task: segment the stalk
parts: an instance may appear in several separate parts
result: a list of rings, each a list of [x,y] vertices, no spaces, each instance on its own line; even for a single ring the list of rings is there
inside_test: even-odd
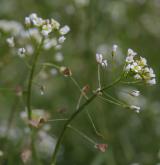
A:
[[[33,61],[30,72],[29,77],[28,85],[27,90],[27,102],[26,100],[27,104],[27,107],[28,119],[31,120],[32,113],[31,106],[31,92],[33,83],[33,79],[36,66],[37,60],[38,62],[38,57],[39,57],[42,46],[43,46],[44,39],[43,37],[38,47],[37,48],[36,53],[35,51],[35,56],[33,57]]]
[[[112,83],[107,86],[104,87],[98,91],[97,91],[83,104],[76,110],[66,122],[64,125],[62,130],[60,134],[56,144],[55,149],[52,156],[51,165],[56,165],[56,160],[57,154],[59,150],[61,144],[65,133],[68,127],[75,118],[84,110],[86,106],[92,102],[98,95],[99,92],[103,92],[103,91],[112,87],[118,83],[119,83],[122,78],[122,75],[121,77],[117,79]]]

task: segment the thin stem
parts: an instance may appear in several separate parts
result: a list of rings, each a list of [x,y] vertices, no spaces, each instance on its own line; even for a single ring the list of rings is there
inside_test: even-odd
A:
[[[98,63],[98,86],[100,90],[101,88],[101,82],[100,69],[100,65]]]
[[[46,122],[50,122],[63,121],[67,121],[69,119],[66,118],[64,119],[51,119]]]
[[[122,104],[118,103],[106,98],[99,96],[99,98],[109,103],[114,104],[120,106],[122,106]]]
[[[74,111],[74,112],[66,122],[64,125],[62,130],[60,134],[56,144],[55,149],[52,156],[51,164],[54,165],[56,164],[56,157],[62,141],[63,139],[64,133],[66,132],[68,125],[70,125],[71,122],[84,110],[86,106],[90,104],[98,95],[99,92],[103,92],[103,91],[108,89],[112,87],[116,84],[119,83],[122,78],[122,75],[121,77],[117,79],[112,83],[107,86],[104,87],[100,90],[96,92],[87,100],[86,101],[86,102],[79,107],[77,111]]]
[[[44,39],[43,37],[38,47],[34,57],[33,60],[32,66],[30,71],[28,84],[27,93],[28,91],[27,96],[27,102],[26,100],[27,104],[28,116],[29,121],[31,118],[32,113],[31,108],[31,92],[33,80],[34,73],[36,66],[37,61],[40,54],[40,51],[42,47],[44,40]]]
[[[43,63],[42,66],[55,67],[53,68],[59,69],[61,67],[53,63]]]
[[[87,113],[87,115],[91,123],[94,130],[97,135],[103,138],[105,137],[98,131],[96,127],[90,114],[88,110],[86,111]]]
[[[85,93],[84,91],[83,93],[83,91],[78,83],[73,77],[74,76],[70,76],[70,77],[73,82],[77,87],[86,99],[88,99],[88,98]]]
[[[74,131],[84,138],[85,139],[91,143],[95,145],[98,144],[89,137],[79,130],[74,127],[70,125],[68,125],[68,128],[72,129]]]
[[[123,104],[125,104],[123,102],[115,98],[109,94],[105,92],[102,93],[107,97],[108,97],[118,103]]]
[[[137,84],[142,82],[140,81],[133,81],[129,82],[121,81],[121,83],[126,84]]]
[[[79,107],[83,96],[82,93],[81,93],[77,103],[76,109],[77,111]]]

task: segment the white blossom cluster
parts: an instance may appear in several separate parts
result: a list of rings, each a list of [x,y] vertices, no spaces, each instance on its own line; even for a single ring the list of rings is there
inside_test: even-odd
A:
[[[59,50],[62,48],[62,45],[66,39],[66,34],[70,31],[70,27],[66,25],[62,27],[60,27],[60,23],[54,19],[53,18],[49,19],[45,19],[38,17],[37,13],[33,13],[26,17],[25,18],[25,26],[28,28],[22,27],[24,26],[20,23],[15,21],[4,20],[0,20],[0,31],[8,35],[8,37],[6,40],[6,42],[10,48],[15,49],[15,51],[19,57],[26,57],[23,55],[31,55],[34,53],[35,45],[30,41],[35,41],[36,43],[40,43],[42,39],[43,38],[44,38],[43,47],[43,49],[48,50],[52,48]]]
[[[27,17],[25,19],[25,23],[28,28],[29,32],[29,34],[35,38],[36,38],[37,41],[40,41],[41,39],[41,37],[45,37],[44,44],[43,43],[43,48],[47,50],[52,49],[50,48],[54,47],[59,50],[60,48],[61,50],[62,45],[66,39],[65,35],[70,31],[70,30],[69,26],[66,25],[60,28],[60,23],[54,19],[53,18],[49,19],[43,19],[39,17],[38,17],[36,13],[32,13]],[[55,34],[59,33],[58,34],[58,35]]]
[[[137,53],[132,50],[133,49],[128,49],[128,54],[126,58],[126,62],[125,71],[128,75],[129,74],[133,75],[136,80],[142,80],[146,82],[148,84],[152,85],[156,84],[156,81],[155,77],[156,77],[152,68],[148,67],[147,62],[148,61],[144,58],[140,56],[137,56]]]
[[[104,68],[106,68],[108,64],[107,65],[107,60],[103,58],[103,55],[98,53],[96,55],[96,60],[98,64],[99,64]]]

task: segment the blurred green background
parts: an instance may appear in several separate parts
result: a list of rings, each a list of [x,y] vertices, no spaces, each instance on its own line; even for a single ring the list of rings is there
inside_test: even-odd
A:
[[[121,1],[117,0],[0,0],[0,19],[15,20],[24,23],[24,17],[34,12],[44,18],[55,18],[63,25],[68,24],[71,29],[61,51],[64,56],[64,60],[58,64],[69,66],[71,69],[75,78],[81,86],[88,84],[90,85],[91,90],[96,89],[97,85],[97,67],[95,59],[96,52],[102,52],[107,59],[111,56],[111,49],[113,44],[119,45],[118,52],[117,67],[114,74],[110,68],[103,72],[103,84],[109,83],[111,79],[117,76],[119,68],[118,64],[122,64],[123,60],[128,48],[132,48],[141,55],[147,58],[149,65],[153,67],[157,76],[157,85],[152,87],[144,86],[138,86],[120,85],[107,92],[120,99],[128,100],[132,103],[142,106],[143,111],[139,114],[134,113],[133,111],[125,110],[114,105],[104,103],[98,99],[87,107],[93,119],[98,130],[104,135],[105,139],[98,137],[95,133],[85,111],[75,120],[73,124],[82,131],[97,142],[102,143],[107,143],[109,146],[105,153],[101,153],[94,148],[91,144],[75,133],[70,130],[66,132],[61,150],[58,159],[58,165],[160,165],[160,90],[158,82],[159,78],[160,44],[160,0],[125,0]],[[5,151],[3,156],[0,156],[0,163],[17,165],[22,163],[20,156],[23,146],[25,133],[24,135],[23,131],[25,127],[19,115],[21,111],[25,108],[24,100],[17,98],[14,92],[10,92],[10,90],[0,90],[0,150]],[[45,95],[41,96],[38,88],[35,85],[34,90],[32,104],[34,108],[44,109],[49,112],[52,118],[66,118],[74,111],[79,95],[79,91],[70,80],[60,75],[54,76],[50,75],[48,70],[45,70],[45,76],[38,79],[39,83],[46,86],[46,90]],[[5,37],[1,33],[0,38],[0,88],[14,88],[17,86],[25,86],[25,82],[27,75],[27,69],[21,59],[11,55],[5,42]],[[12,123],[13,133],[11,140],[2,136],[6,122],[10,121],[9,117],[14,109],[15,113]],[[131,89],[130,87],[141,90],[141,96],[137,99],[129,98],[123,94],[123,90]],[[48,134],[52,137],[57,137],[64,123],[51,123],[51,129]],[[54,59],[54,51],[42,52],[42,59],[46,57],[48,61]],[[49,164],[50,157],[41,157],[42,164]],[[66,109],[65,113],[59,113],[58,109]]]

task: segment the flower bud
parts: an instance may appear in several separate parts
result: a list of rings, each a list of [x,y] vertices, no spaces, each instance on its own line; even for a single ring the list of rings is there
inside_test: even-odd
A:
[[[70,69],[66,67],[62,66],[61,68],[60,66],[60,71],[64,76],[69,77],[67,76],[72,76],[72,73]]]

